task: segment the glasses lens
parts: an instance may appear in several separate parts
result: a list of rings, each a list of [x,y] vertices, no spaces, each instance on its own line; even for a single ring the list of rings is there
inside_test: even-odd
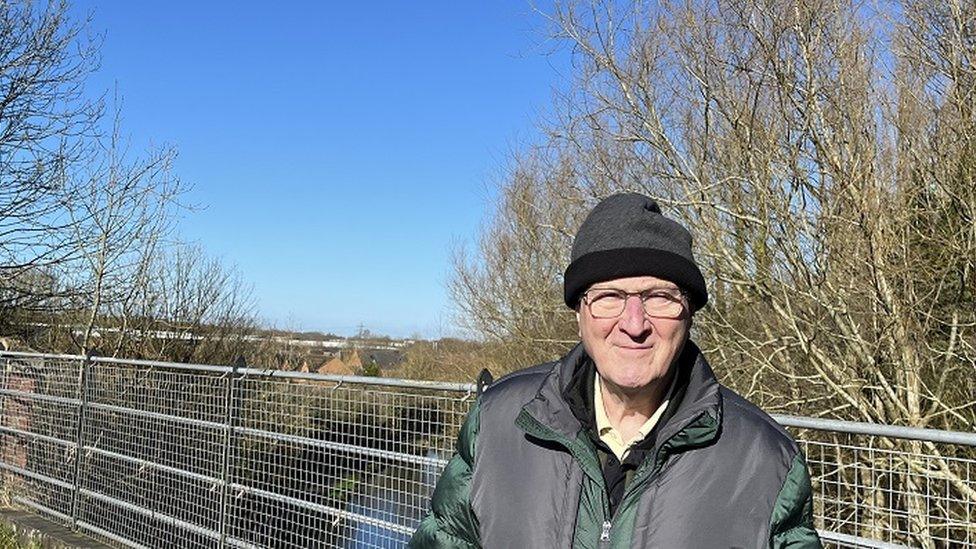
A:
[[[643,304],[645,313],[650,316],[661,318],[675,318],[680,317],[684,307],[681,294],[677,292],[655,292],[645,296]]]
[[[621,292],[603,290],[590,293],[589,300],[589,304],[591,315],[596,318],[612,318],[617,316],[623,311],[626,299],[626,295]]]

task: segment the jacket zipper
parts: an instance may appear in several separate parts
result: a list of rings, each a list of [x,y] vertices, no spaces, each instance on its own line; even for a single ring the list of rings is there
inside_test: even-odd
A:
[[[657,477],[663,467],[665,459],[658,463],[658,454],[664,450],[664,444],[653,454],[654,464],[649,472],[642,475],[640,471],[626,490],[613,516],[609,516],[609,503],[605,487],[603,491],[604,513],[605,519],[602,524],[601,534],[599,540],[600,547],[609,547],[612,535],[612,520],[620,513],[622,508],[634,502],[628,501],[633,497],[637,487],[641,486]],[[523,408],[517,417],[515,423],[528,433],[548,441],[555,442],[567,449],[581,465],[585,459],[577,452],[577,446],[571,440],[560,435],[542,423]],[[665,443],[682,433],[690,426],[708,413],[702,412],[672,435]]]
[[[578,448],[577,444],[553,431],[523,409],[516,419],[516,424],[523,428],[526,432],[544,440],[558,443],[571,453],[576,461],[585,468],[584,462],[586,459]],[[612,523],[609,511],[609,502],[605,487],[601,490],[603,499],[604,520],[602,525],[601,534],[598,542],[600,547],[610,547]]]
[[[639,471],[626,490],[613,515],[610,520],[604,520],[600,540],[601,547],[610,547],[609,543],[611,538],[612,520],[619,514],[626,505],[633,503],[628,500],[635,497],[638,490],[657,477],[661,470],[663,465],[663,460],[659,465],[657,462],[657,451],[653,457],[655,465],[649,466],[650,470],[648,472],[646,467]],[[605,512],[609,511],[609,501],[605,495]]]
[[[658,454],[663,450],[663,446],[651,457],[654,461],[654,465],[650,466],[650,472],[646,469],[640,470],[627,488],[616,509],[613,518],[625,507],[625,504],[632,504],[629,499],[635,497],[638,490],[642,488],[646,484],[654,480],[660,473],[666,460],[671,455],[666,455],[665,458],[658,464]],[[601,546],[609,547],[610,533],[612,526],[611,520],[605,520],[603,524],[603,529],[601,535]],[[678,433],[682,432],[684,428],[678,431]]]
[[[605,518],[602,524],[602,528],[599,543],[600,547],[610,547],[612,522],[619,510],[619,506],[612,515],[610,514],[609,499],[605,485],[602,490],[602,498],[604,506],[604,514]]]
[[[655,452],[653,457],[655,464],[650,471],[645,474],[639,472],[625,492],[613,515],[609,517],[609,502],[605,487],[603,491],[604,513],[607,518],[603,521],[599,543],[601,547],[610,547],[612,521],[634,494],[637,488],[654,479],[661,471],[664,462],[658,463],[658,455],[663,449],[663,445]],[[523,410],[515,420],[518,425],[523,415],[535,425],[535,429],[528,425],[529,432],[541,438],[558,443],[571,452],[578,461],[583,461],[573,449],[574,445],[567,439],[555,433],[550,429],[546,427],[533,416]],[[702,413],[678,431],[674,436],[682,432],[705,413]]]

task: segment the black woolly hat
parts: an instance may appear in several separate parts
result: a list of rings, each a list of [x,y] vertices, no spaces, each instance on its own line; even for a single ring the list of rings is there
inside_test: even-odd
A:
[[[610,196],[596,205],[583,222],[574,240],[570,263],[564,275],[564,300],[569,307],[576,308],[583,292],[594,283],[632,276],[653,276],[673,282],[687,292],[693,309],[698,310],[706,304],[708,296],[703,276],[694,259],[691,248],[692,236],[686,228],[677,222],[662,215],[660,207],[652,198],[636,193],[624,193]]]

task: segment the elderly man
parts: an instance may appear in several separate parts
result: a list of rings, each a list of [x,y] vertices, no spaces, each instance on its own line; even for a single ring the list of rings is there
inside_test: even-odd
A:
[[[689,339],[693,313],[708,302],[705,281],[693,258],[689,231],[663,214],[653,199],[634,193],[610,196],[592,210],[577,233],[564,281],[565,303],[576,310],[581,342],[562,359],[512,373],[492,385],[473,407],[460,433],[457,450],[438,483],[429,513],[410,543],[415,547],[564,548],[629,547],[698,548],[821,547],[813,525],[809,473],[796,443],[769,416],[731,390],[719,384],[701,352]]]

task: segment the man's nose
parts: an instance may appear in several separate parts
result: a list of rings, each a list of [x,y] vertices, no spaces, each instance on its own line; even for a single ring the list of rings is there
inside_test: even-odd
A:
[[[622,330],[632,336],[637,336],[646,331],[645,322],[646,318],[643,306],[643,302],[639,296],[628,296],[625,302],[625,306],[620,319],[619,324]]]

